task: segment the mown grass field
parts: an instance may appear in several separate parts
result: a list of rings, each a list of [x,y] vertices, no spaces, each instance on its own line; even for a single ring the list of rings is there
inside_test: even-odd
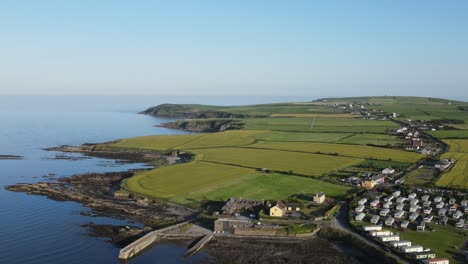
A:
[[[370,158],[384,160],[390,160],[404,162],[416,162],[425,156],[414,152],[403,151],[393,149],[365,146],[360,146],[340,144],[319,143],[307,142],[260,142],[247,146],[250,148],[269,149],[293,151],[316,153],[334,154],[351,157],[366,159]]]
[[[143,195],[158,198],[172,198],[184,194],[225,183],[231,180],[256,172],[252,170],[245,168],[195,161],[190,163],[167,166],[140,173],[126,180],[123,185],[126,189]]]
[[[402,140],[397,137],[392,135],[380,134],[356,134],[349,137],[344,138],[335,142],[335,143],[352,144],[358,144],[365,145],[369,144],[376,145],[391,145],[393,146],[398,145],[403,143]]]
[[[189,135],[168,135],[146,136],[127,139],[123,139],[111,144],[106,144],[106,146],[111,147],[121,148],[136,149],[144,149],[159,150],[164,151],[186,143],[203,136],[198,134],[191,134]]]
[[[468,130],[441,130],[437,131],[434,131],[428,132],[432,135],[439,138],[444,139],[468,139]]]
[[[267,168],[271,170],[286,172],[292,171],[293,173],[311,176],[320,176],[325,173],[335,170],[339,170],[362,162],[362,159],[356,158],[342,157],[304,153],[284,151],[260,149],[240,148],[215,148],[211,149],[197,149],[192,151],[197,154],[197,159],[202,160],[227,164],[231,164],[259,169],[263,168]]]
[[[223,201],[231,197],[241,197],[247,199],[258,199],[281,200],[285,199],[294,194],[306,194],[313,195],[319,192],[325,192],[328,197],[337,198],[343,197],[350,188],[329,183],[309,178],[273,173],[266,174],[260,173],[256,173],[245,176],[229,182],[223,185],[212,186],[211,188],[193,192],[188,194],[177,197],[171,200],[180,203],[189,203],[198,202],[205,199],[210,200]]]
[[[335,142],[346,137],[354,135],[351,133],[318,133],[296,132],[269,131],[265,131],[264,133],[257,134],[253,136],[255,139],[267,141],[279,141],[292,142],[296,141],[299,142],[303,141],[318,142]]]

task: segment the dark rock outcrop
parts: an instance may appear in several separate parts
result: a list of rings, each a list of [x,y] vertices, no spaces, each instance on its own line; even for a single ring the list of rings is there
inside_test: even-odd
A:
[[[162,104],[148,109],[139,113],[142,114],[160,117],[175,118],[187,118],[191,119],[198,118],[204,119],[209,118],[243,118],[247,116],[241,114],[237,114],[221,111],[215,110],[219,107],[212,107],[211,109],[201,108],[196,105],[165,104]]]
[[[241,121],[237,120],[229,119],[208,119],[204,120],[187,120],[165,123],[159,126],[168,128],[177,129],[181,129],[186,131],[197,132],[220,132],[228,130],[242,129],[244,125]]]

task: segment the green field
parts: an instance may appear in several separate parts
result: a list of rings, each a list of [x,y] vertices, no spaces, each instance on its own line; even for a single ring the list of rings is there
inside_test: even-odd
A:
[[[230,182],[226,184],[203,190],[194,192],[174,198],[173,201],[181,203],[188,203],[200,201],[205,199],[210,200],[223,201],[231,197],[240,197],[248,199],[254,199],[283,200],[294,194],[308,194],[312,195],[321,191],[325,193],[328,197],[339,198],[345,195],[350,188],[308,178],[274,173],[266,174],[259,173],[246,176]]]
[[[437,180],[436,185],[439,186],[444,187],[459,188],[464,189],[468,188],[468,140],[458,140],[452,139],[450,140],[444,140],[450,147],[449,152],[445,153],[441,158],[450,158],[456,160],[455,165],[449,170],[451,171],[446,172]]]
[[[468,139],[468,130],[441,130],[437,131],[434,131],[428,132],[432,135],[439,138],[444,139]]]
[[[255,148],[268,149],[283,150],[303,152],[317,153],[336,154],[344,156],[361,158],[365,159],[370,158],[384,160],[390,160],[404,162],[416,162],[425,156],[414,152],[403,151],[385,148],[339,144],[338,144],[303,142],[259,142],[248,147],[250,148]]]
[[[334,142],[349,136],[354,135],[350,133],[312,133],[292,132],[268,131],[268,132],[257,134],[253,136],[255,139],[267,141],[279,141],[292,142],[296,141],[299,142],[303,141],[318,142]]]
[[[239,167],[202,162],[190,162],[190,163],[167,166],[140,173],[126,180],[123,185],[128,190],[147,196],[158,198],[172,198],[184,194],[225,183],[235,179],[246,175],[255,173],[253,170]]]
[[[370,144],[375,145],[379,145],[383,146],[386,145],[390,145],[394,146],[396,145],[400,145],[403,143],[402,140],[397,137],[392,135],[380,134],[356,134],[354,135],[337,141],[334,143],[354,144],[358,144],[365,145]]]
[[[259,169],[266,168],[273,170],[285,172],[293,171],[293,173],[311,176],[320,176],[325,173],[335,170],[339,170],[352,165],[359,164],[363,160],[357,158],[341,157],[284,151],[259,149],[239,148],[212,148],[192,151],[197,154],[197,158],[202,160],[227,164],[231,164]]]
[[[139,137],[127,139],[123,139],[111,144],[106,144],[106,146],[119,148],[138,149],[166,150],[174,148],[178,146],[186,143],[203,136],[198,134],[192,134],[190,135],[165,135],[149,136]]]
[[[434,178],[434,170],[431,168],[423,168],[415,170],[414,170],[409,173],[405,176],[405,183],[406,183],[413,186],[426,186],[431,183]]]
[[[251,144],[255,141],[253,137],[260,134],[264,133],[264,131],[251,131],[235,130],[227,131],[220,133],[205,134],[191,141],[176,147],[178,149],[184,149],[207,148],[217,147],[232,146],[239,146]]]

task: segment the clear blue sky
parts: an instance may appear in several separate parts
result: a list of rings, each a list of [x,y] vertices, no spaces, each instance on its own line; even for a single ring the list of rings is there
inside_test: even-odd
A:
[[[258,0],[220,1],[181,1],[55,0],[2,0],[0,4],[0,94],[114,94],[189,95],[280,95],[302,96],[404,95],[439,96],[468,96],[468,1],[395,0],[343,1],[262,1]]]

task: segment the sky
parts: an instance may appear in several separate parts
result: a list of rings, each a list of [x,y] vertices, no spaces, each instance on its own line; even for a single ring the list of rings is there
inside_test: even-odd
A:
[[[208,1],[202,0],[169,1],[73,0],[66,1],[56,0],[1,0],[0,5],[0,94],[61,94],[138,95],[305,96],[413,95],[418,96],[468,97],[468,5],[468,1],[398,0],[311,1],[239,0]]]

